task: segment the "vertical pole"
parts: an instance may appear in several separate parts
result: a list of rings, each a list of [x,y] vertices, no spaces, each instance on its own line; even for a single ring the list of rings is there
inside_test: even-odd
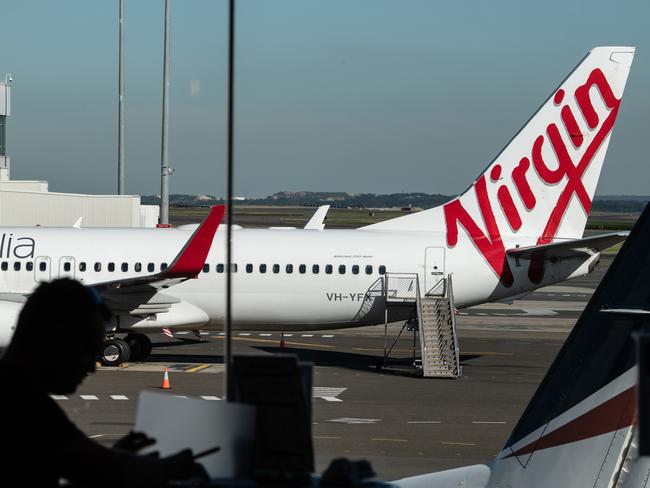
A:
[[[165,226],[169,224],[169,178],[171,171],[169,166],[168,143],[169,121],[169,68],[170,46],[171,14],[171,0],[165,0],[165,18],[164,39],[163,94],[162,127],[161,160],[161,193],[160,216],[160,224]]]
[[[226,282],[225,327],[224,362],[224,396],[229,401],[234,401],[233,391],[234,387],[232,376],[232,350],[231,346],[232,338],[232,268],[231,263],[233,211],[232,205],[233,195],[233,157],[234,153],[233,142],[234,118],[234,68],[235,0],[229,0],[229,27],[228,50],[228,105],[227,161],[227,223],[226,250],[226,261],[227,265]]]
[[[125,194],[125,179],[124,156],[124,113],[123,109],[124,97],[124,0],[119,0],[119,72],[118,76],[119,80],[118,85],[118,195]]]

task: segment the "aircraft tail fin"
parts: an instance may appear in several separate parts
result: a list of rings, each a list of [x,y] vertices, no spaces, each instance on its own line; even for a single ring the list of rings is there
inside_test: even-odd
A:
[[[449,246],[455,245],[459,233],[466,233],[474,240],[485,238],[493,243],[501,240],[506,247],[551,243],[554,238],[581,238],[590,209],[635,50],[631,47],[597,47],[592,49],[489,165],[468,190],[442,206],[371,225],[364,229],[419,231],[446,231]]]

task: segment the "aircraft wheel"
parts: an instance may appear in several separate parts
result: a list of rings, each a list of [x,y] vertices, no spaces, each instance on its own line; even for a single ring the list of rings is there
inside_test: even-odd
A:
[[[125,339],[124,339],[129,346],[131,351],[131,359],[135,361],[140,361],[146,359],[150,355],[152,348],[151,342],[149,338],[144,334],[137,333],[127,335]]]
[[[114,338],[104,341],[101,353],[101,363],[105,366],[119,366],[121,363],[126,362],[130,359],[130,348],[127,342],[121,339]]]

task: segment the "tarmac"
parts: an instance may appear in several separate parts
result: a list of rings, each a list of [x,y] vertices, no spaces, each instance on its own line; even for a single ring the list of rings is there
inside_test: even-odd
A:
[[[413,336],[406,331],[394,347],[395,360],[385,369],[377,369],[384,352],[384,327],[286,333],[284,348],[280,348],[280,332],[234,332],[234,352],[297,353],[302,359],[314,362],[313,433],[317,472],[322,472],[332,459],[343,456],[370,461],[381,479],[388,480],[488,461],[497,454],[612,260],[605,256],[592,274],[572,281],[544,288],[509,305],[499,303],[482,305],[461,311],[457,318],[463,377],[456,380],[426,379],[417,377],[409,366],[413,352]],[[120,368],[101,368],[86,380],[74,395],[54,397],[71,418],[87,435],[109,445],[133,428],[139,392],[150,389],[173,395],[198,396],[210,401],[221,401],[223,384],[223,334],[205,331],[199,343],[189,334],[177,334],[173,340],[161,334],[150,335],[155,347],[151,356],[145,363],[130,363]],[[169,368],[172,389],[160,390],[163,367]],[[400,326],[389,327],[389,334],[396,336]]]

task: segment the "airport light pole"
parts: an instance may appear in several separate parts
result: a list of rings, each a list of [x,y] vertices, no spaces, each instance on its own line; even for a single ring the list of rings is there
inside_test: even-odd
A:
[[[118,100],[118,195],[125,195],[125,179],[124,156],[124,113],[123,109],[124,99],[124,0],[119,0],[119,49]]]
[[[171,24],[171,0],[165,0],[165,17],[164,40],[163,82],[163,99],[162,122],[161,163],[161,192],[160,215],[160,226],[169,226],[169,177],[173,172],[169,165],[168,143],[169,123],[169,67],[170,47],[169,47]]]

